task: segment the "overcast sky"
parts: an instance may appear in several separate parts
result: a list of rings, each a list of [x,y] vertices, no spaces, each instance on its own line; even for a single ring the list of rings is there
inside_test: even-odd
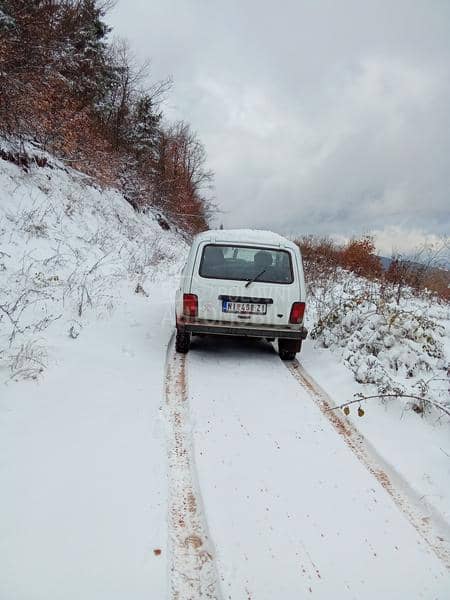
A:
[[[108,18],[116,34],[127,39],[139,58],[151,57],[153,78],[173,77],[174,85],[165,105],[166,115],[190,122],[207,148],[210,167],[215,171],[215,198],[223,214],[218,217],[225,227],[264,227],[286,234],[319,233],[346,237],[375,230],[380,250],[384,253],[417,245],[423,240],[450,234],[450,0],[278,0],[120,0]]]

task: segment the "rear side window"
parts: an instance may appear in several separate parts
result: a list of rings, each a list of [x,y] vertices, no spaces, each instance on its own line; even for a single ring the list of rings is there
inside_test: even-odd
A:
[[[248,281],[257,277],[256,281],[270,283],[288,284],[293,282],[292,258],[289,252],[284,250],[232,245],[219,245],[209,244],[204,247],[200,264],[199,272],[200,276],[205,278]]]

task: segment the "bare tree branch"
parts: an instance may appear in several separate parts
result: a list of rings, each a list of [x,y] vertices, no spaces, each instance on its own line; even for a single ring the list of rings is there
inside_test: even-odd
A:
[[[379,394],[367,396],[360,394],[359,393],[357,398],[334,407],[327,409],[329,411],[340,409],[350,405],[371,399],[392,398],[408,398],[417,400],[421,402],[425,402],[433,406],[446,414],[450,416],[450,408],[449,408],[442,404],[433,400],[419,396],[411,394],[395,393],[390,393],[388,394]]]

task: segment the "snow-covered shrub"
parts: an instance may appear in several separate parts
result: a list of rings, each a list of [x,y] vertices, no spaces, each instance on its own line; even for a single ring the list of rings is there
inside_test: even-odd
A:
[[[40,344],[37,340],[31,340],[27,342],[19,344],[16,351],[11,353],[10,358],[10,364],[11,378],[16,380],[21,379],[37,379],[47,366],[47,352],[45,346]]]
[[[322,345],[339,353],[343,361],[352,371],[356,380],[362,384],[372,384],[376,388],[369,393],[411,395],[423,398],[423,405],[427,407],[427,399],[449,404],[447,372],[448,362],[444,342],[448,345],[450,330],[450,305],[435,298],[418,297],[411,289],[405,288],[399,301],[394,289],[375,281],[370,281],[337,267],[334,274],[314,280],[309,279],[309,321],[312,338],[319,341]]]

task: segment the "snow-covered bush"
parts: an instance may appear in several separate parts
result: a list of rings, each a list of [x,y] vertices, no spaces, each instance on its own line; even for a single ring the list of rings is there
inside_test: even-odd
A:
[[[309,290],[309,322],[312,337],[324,346],[339,353],[344,362],[352,371],[357,382],[374,386],[367,392],[382,395],[416,396],[413,405],[421,404],[420,409],[429,408],[434,401],[442,405],[450,404],[448,372],[449,362],[448,356],[450,329],[450,305],[442,300],[425,295],[419,295],[409,288],[404,288],[400,300],[394,287],[375,281],[371,281],[338,267],[315,278],[308,278]]]

